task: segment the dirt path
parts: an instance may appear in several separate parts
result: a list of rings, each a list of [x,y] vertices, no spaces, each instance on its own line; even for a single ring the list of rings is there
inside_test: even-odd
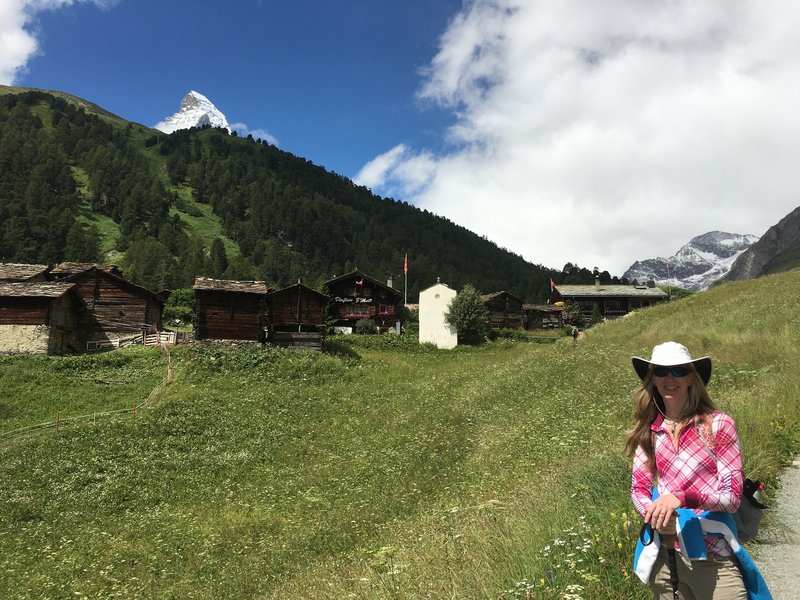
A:
[[[800,458],[784,471],[781,477],[781,488],[770,510],[770,526],[759,533],[758,539],[760,543],[752,549],[754,558],[772,593],[774,600],[791,600],[800,598]]]

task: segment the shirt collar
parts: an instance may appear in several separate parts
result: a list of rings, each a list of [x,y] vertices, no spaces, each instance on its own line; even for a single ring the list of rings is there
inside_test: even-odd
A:
[[[651,425],[651,430],[655,432],[662,431],[667,431],[667,430],[664,424],[664,419],[663,415],[659,414],[654,420]]]

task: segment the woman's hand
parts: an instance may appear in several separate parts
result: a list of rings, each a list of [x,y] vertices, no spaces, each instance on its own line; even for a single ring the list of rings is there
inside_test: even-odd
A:
[[[645,522],[649,523],[653,529],[657,530],[662,533],[675,533],[674,511],[681,506],[681,502],[677,497],[670,493],[661,496],[651,504],[646,510],[644,518]]]

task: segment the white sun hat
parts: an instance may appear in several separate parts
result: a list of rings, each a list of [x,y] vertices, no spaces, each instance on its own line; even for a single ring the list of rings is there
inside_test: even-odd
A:
[[[683,345],[673,341],[669,341],[658,345],[653,348],[650,360],[638,357],[632,357],[632,364],[641,381],[645,379],[651,365],[668,367],[692,364],[697,371],[706,386],[710,379],[712,368],[712,361],[709,356],[693,359],[688,349]]]

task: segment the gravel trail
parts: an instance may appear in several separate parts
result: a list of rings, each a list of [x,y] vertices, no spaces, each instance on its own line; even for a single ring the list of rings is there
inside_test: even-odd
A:
[[[796,460],[792,465],[785,469],[781,476],[781,487],[769,510],[770,526],[761,530],[757,539],[759,543],[752,549],[753,556],[772,593],[774,600],[800,600],[800,460]]]

